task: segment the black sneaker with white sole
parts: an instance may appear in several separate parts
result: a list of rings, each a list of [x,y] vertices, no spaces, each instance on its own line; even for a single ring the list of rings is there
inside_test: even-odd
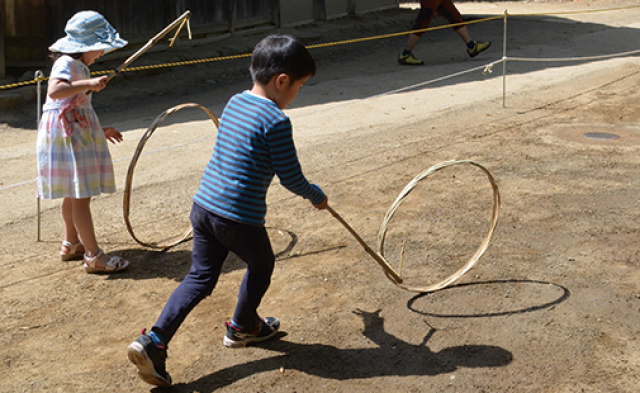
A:
[[[225,326],[227,327],[227,331],[223,340],[223,344],[228,347],[243,347],[252,342],[258,342],[265,341],[275,336],[279,329],[280,325],[279,319],[275,317],[266,317],[261,319],[256,329],[244,331],[237,328],[230,322],[225,322]]]
[[[161,387],[167,387],[172,385],[171,376],[167,373],[165,365],[167,356],[167,352],[166,347],[159,346],[155,344],[150,336],[144,333],[128,346],[128,358],[138,369],[138,376],[144,381],[149,384]]]

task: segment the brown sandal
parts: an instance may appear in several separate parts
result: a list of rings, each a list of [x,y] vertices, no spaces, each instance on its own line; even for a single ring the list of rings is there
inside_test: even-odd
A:
[[[65,247],[70,251],[66,253],[61,250],[60,253],[60,257],[62,261],[66,261],[79,260],[83,259],[85,251],[83,244],[79,241],[74,244],[68,241],[62,241],[62,247]]]
[[[84,268],[86,272],[90,274],[97,273],[111,273],[123,271],[128,268],[129,262],[121,257],[108,255],[103,252],[103,250],[99,250],[95,256],[91,257],[84,256]],[[98,265],[97,261],[103,261],[105,265]]]

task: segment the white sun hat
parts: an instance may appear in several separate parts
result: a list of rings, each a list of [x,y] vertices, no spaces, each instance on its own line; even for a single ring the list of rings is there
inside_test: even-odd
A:
[[[102,50],[106,53],[123,47],[127,45],[127,41],[121,38],[116,31],[102,15],[94,11],[82,11],[75,14],[67,23],[65,29],[66,37],[60,39],[48,48],[52,52],[58,52],[71,54]]]

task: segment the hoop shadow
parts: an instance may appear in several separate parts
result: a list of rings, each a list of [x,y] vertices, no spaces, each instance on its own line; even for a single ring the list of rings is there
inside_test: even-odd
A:
[[[161,277],[166,277],[180,282],[189,271],[191,264],[191,250],[176,250],[177,245],[161,250],[157,250],[145,248],[133,248],[116,250],[109,253],[131,261],[130,268],[125,272],[109,275],[108,280],[125,279],[143,280]],[[290,254],[298,242],[298,237],[295,233],[285,229],[267,226],[267,230],[277,232],[286,237],[286,241],[275,242],[272,238],[272,244],[277,243],[274,255],[277,263],[290,259],[337,250],[346,246],[340,245],[293,255]],[[238,257],[234,253],[230,252],[221,269],[223,274],[246,269],[245,263]],[[180,243],[184,243],[192,239],[192,237]]]
[[[407,308],[416,313],[426,316],[445,318],[467,318],[496,317],[526,313],[540,310],[551,307],[563,302],[570,297],[571,293],[567,288],[561,285],[537,280],[520,280],[511,279],[507,280],[495,280],[480,282],[456,284],[440,290],[439,292],[458,289],[463,287],[492,284],[503,284],[507,283],[524,284],[531,284],[550,285],[560,289],[562,292],[561,296],[554,300],[542,304],[529,307],[512,310],[470,314],[445,314],[421,311],[416,309],[414,305],[417,300],[436,293],[436,292],[419,294],[410,299],[407,304]]]
[[[173,385],[172,392],[211,392],[258,373],[279,370],[294,370],[326,379],[344,380],[370,378],[381,376],[430,376],[452,372],[461,367],[475,368],[486,367],[500,367],[511,364],[513,357],[510,352],[497,346],[481,345],[464,345],[445,348],[437,352],[432,351],[425,345],[437,330],[426,324],[428,331],[420,344],[416,345],[401,341],[384,330],[384,320],[380,315],[380,310],[372,312],[356,310],[355,314],[362,317],[365,327],[363,335],[378,346],[374,348],[341,349],[330,345],[320,344],[305,344],[276,340],[263,344],[263,348],[280,354],[273,357],[253,361],[224,368],[190,383]]]

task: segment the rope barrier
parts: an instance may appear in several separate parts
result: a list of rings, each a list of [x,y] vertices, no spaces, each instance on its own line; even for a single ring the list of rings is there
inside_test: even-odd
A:
[[[308,49],[316,49],[355,43],[359,43],[388,38],[393,38],[410,34],[421,33],[460,26],[485,22],[504,18],[504,14],[491,17],[458,23],[402,32],[379,35],[354,39],[345,40],[307,46]],[[251,57],[251,53],[200,59],[158,64],[145,66],[129,67],[120,70],[123,72],[131,72],[163,68],[193,65]],[[631,9],[640,8],[640,5],[629,6],[616,8],[594,10],[555,12],[551,13],[517,14],[508,14],[512,17],[539,16],[571,15],[626,10]],[[0,85],[0,90],[8,90],[20,87],[32,85],[42,81],[47,81],[49,77],[39,77],[32,80],[13,83],[6,85]],[[108,71],[97,71],[91,72],[91,76],[99,76],[114,73],[113,69]]]
[[[435,83],[455,77],[470,73],[478,70],[485,69],[489,66],[478,66],[473,68],[433,79],[408,86],[403,87],[378,94],[360,99],[353,100],[353,101],[335,105],[314,111],[305,113],[298,117],[303,117],[348,106],[363,101],[409,90]]]
[[[632,55],[636,54],[640,54],[640,50],[633,50],[635,51],[622,52],[613,54],[581,57],[555,58],[533,58],[511,57],[503,57],[502,59],[493,62],[483,67],[484,68],[483,75],[485,75],[488,73],[492,73],[492,68],[496,65],[501,63],[510,61],[531,62],[566,62],[579,61],[596,60],[600,60],[617,57],[623,57]]]

